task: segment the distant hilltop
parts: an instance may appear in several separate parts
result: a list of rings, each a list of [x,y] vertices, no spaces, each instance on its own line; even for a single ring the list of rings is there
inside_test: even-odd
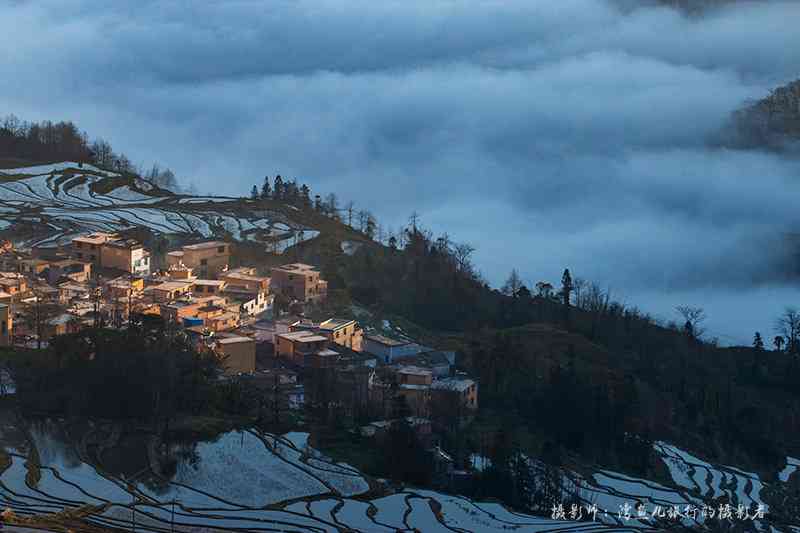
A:
[[[750,104],[734,114],[734,142],[743,147],[760,147],[781,150],[789,148],[796,148],[800,142],[800,80],[796,80],[783,86],[776,88],[766,97]]]

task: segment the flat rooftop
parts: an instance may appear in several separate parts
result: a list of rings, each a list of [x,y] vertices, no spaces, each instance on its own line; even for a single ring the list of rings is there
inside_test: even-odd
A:
[[[124,249],[129,249],[142,248],[144,247],[142,243],[135,239],[129,238],[127,239],[122,239],[110,240],[104,243],[105,245]]]
[[[228,337],[221,338],[217,340],[218,343],[224,345],[241,343],[250,342],[255,342],[254,339],[248,337],[242,336],[234,336]]]
[[[273,270],[277,270],[292,273],[299,273],[318,272],[317,267],[310,265],[302,263],[294,263],[277,267],[273,267]]]
[[[118,235],[111,233],[96,232],[88,235],[79,236],[72,239],[72,242],[79,242],[91,244],[100,244],[104,243],[109,240],[116,238]]]
[[[412,375],[427,376],[431,376],[432,374],[431,370],[415,366],[402,366],[397,369],[397,373],[401,374]]]
[[[228,279],[250,281],[262,282],[271,279],[268,277],[257,276],[253,275],[239,272],[223,272],[219,276]]]
[[[168,281],[160,284],[149,287],[145,290],[149,289],[154,290],[174,290],[179,289],[186,288],[192,285],[192,282],[176,281]]]
[[[278,334],[277,336],[291,341],[302,342],[320,342],[329,340],[326,337],[316,334],[310,331],[303,330],[299,331]]]
[[[320,323],[319,328],[325,330],[335,330],[349,325],[355,322],[354,320],[346,319],[335,318],[331,318]]]
[[[471,386],[475,384],[474,380],[467,378],[448,378],[444,379],[436,380],[431,384],[431,388],[439,390],[449,390],[463,392],[467,390]]]
[[[379,334],[374,335],[369,335],[365,338],[368,340],[389,347],[407,346],[412,342],[393,339]]]
[[[212,286],[216,286],[218,287],[224,285],[226,282],[223,280],[198,279],[196,278],[193,282],[194,285]]]
[[[228,243],[220,241],[210,241],[206,242],[183,246],[183,250],[189,250],[194,251],[207,249],[214,248],[222,246],[227,246]]]

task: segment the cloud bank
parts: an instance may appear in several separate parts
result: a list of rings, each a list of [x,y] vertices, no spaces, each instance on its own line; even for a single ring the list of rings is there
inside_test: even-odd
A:
[[[653,3],[603,0],[403,1],[240,1],[232,2],[116,2],[99,9],[95,2],[10,2],[0,7],[8,44],[0,50],[0,110],[31,119],[72,119],[92,134],[104,137],[139,163],[162,161],[205,192],[244,194],[267,173],[301,177],[319,191],[333,191],[376,213],[384,225],[397,228],[416,209],[426,224],[477,246],[477,266],[496,285],[513,266],[531,280],[557,280],[564,265],[583,277],[634,292],[680,291],[703,303],[703,290],[744,290],[785,280],[787,256],[781,235],[800,227],[800,161],[782,154],[720,149],[709,144],[735,108],[800,75],[799,3],[793,1],[739,2],[694,17]]]

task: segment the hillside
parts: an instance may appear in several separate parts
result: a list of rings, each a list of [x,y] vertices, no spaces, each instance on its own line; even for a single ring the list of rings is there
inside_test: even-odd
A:
[[[318,239],[322,235],[346,242],[365,238],[346,226],[311,209],[271,200],[249,200],[238,198],[176,194],[134,174],[110,171],[92,165],[72,162],[62,162],[53,164],[0,169],[0,236],[12,240],[17,247],[57,247],[67,243],[78,234],[95,231],[120,231],[134,229],[156,238],[183,241],[218,238],[240,243],[243,248],[278,256],[298,245]]]
[[[800,79],[777,88],[768,96],[751,104],[736,112],[733,117],[734,143],[746,147],[760,147],[780,150],[790,148],[800,142]]]

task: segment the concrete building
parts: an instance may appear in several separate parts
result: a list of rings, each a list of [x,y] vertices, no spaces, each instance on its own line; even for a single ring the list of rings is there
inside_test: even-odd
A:
[[[405,366],[397,369],[395,373],[395,378],[397,386],[396,393],[396,397],[402,399],[412,415],[419,416],[428,416],[431,396],[432,372],[429,370],[411,366]],[[393,410],[395,406],[390,405],[389,408]],[[392,413],[396,415],[400,413]]]
[[[478,388],[477,384],[474,380],[464,377],[453,377],[433,381],[431,385],[432,397],[433,401],[447,402],[455,397],[460,407],[470,411],[477,409],[478,405]]]
[[[23,275],[15,272],[0,272],[0,291],[1,291],[13,296],[18,294],[23,293],[27,290],[27,280]]]
[[[161,303],[159,307],[159,314],[166,320],[177,323],[181,323],[186,318],[193,318],[198,317],[199,310],[209,305],[215,305],[223,309],[226,299],[217,297],[207,297],[205,298],[194,298],[183,300],[172,301],[165,303]]]
[[[241,313],[250,317],[254,317],[272,309],[275,296],[264,292],[260,292],[255,294],[233,294],[230,299],[239,303]],[[229,297],[232,294],[226,290],[224,294]]]
[[[88,235],[76,237],[72,239],[72,254],[75,258],[89,262],[96,266],[101,266],[101,249],[102,245],[111,240],[119,238],[117,234],[100,232],[96,232]]]
[[[118,234],[97,232],[89,235],[76,237],[72,241],[71,247],[73,258],[90,263],[96,267],[110,268],[141,275],[150,274],[150,255],[141,242],[128,238],[120,238]]]
[[[377,356],[385,363],[389,364],[400,358],[417,355],[420,351],[420,346],[410,341],[392,339],[382,335],[367,335],[364,340],[364,350]]]
[[[300,322],[296,317],[290,317],[286,316],[275,320],[259,320],[250,326],[253,330],[258,342],[263,343],[269,343],[277,346],[276,335],[291,332],[293,326]],[[277,347],[273,353],[277,355]]]
[[[227,283],[223,280],[195,279],[193,282],[193,291],[194,295],[202,297],[205,296],[216,296],[221,294],[225,289]]]
[[[273,294],[280,294],[290,299],[305,302],[314,302],[324,300],[327,295],[327,281],[321,279],[319,271],[313,266],[300,263],[295,263],[273,268],[271,272],[271,285]]]
[[[346,347],[354,351],[362,352],[363,331],[355,320],[334,318],[331,318],[319,323],[311,321],[304,320],[297,323],[292,326],[292,331],[298,331],[303,330],[316,332],[320,335],[325,336],[331,343]]]
[[[230,375],[234,375],[242,373],[251,373],[255,372],[256,353],[256,344],[255,340],[247,337],[233,335],[220,338],[215,342],[215,350],[219,357],[225,374]]]
[[[146,275],[150,273],[150,254],[138,240],[125,238],[127,239],[116,239],[110,240],[102,244],[100,248],[100,266],[119,270],[138,275]]]
[[[431,351],[420,353],[412,356],[395,358],[398,365],[409,365],[427,369],[432,372],[434,379],[442,378],[450,376],[451,371],[455,364],[455,352],[449,351]]]
[[[218,279],[226,281],[227,289],[251,293],[269,292],[271,279],[268,277],[255,275],[255,269],[248,267],[242,267],[222,272],[218,275]]]
[[[91,278],[93,266],[91,262],[75,259],[65,259],[51,262],[47,271],[47,279],[50,284],[54,284],[65,278],[71,281],[81,283],[88,282]]]
[[[167,303],[191,294],[192,290],[192,283],[181,281],[169,281],[160,284],[154,285],[144,288],[143,293],[147,299],[154,303]]]
[[[144,278],[119,277],[107,282],[106,289],[110,299],[129,298],[141,294],[144,288]]]
[[[18,262],[20,272],[31,277],[37,277],[50,267],[50,262],[46,260],[37,258],[28,258],[24,259],[20,259]]]
[[[327,338],[311,331],[294,331],[292,332],[275,334],[275,350],[277,355],[286,359],[297,365],[304,365],[306,356],[315,352],[326,349],[329,342]]]
[[[192,269],[180,262],[168,266],[167,275],[171,280],[180,281],[193,281],[197,279],[197,278],[194,274]]]
[[[167,263],[171,267],[180,263],[191,269],[201,278],[215,278],[222,272],[226,270],[230,262],[230,244],[219,241],[211,241],[202,243],[183,246],[181,250],[167,253]]]

